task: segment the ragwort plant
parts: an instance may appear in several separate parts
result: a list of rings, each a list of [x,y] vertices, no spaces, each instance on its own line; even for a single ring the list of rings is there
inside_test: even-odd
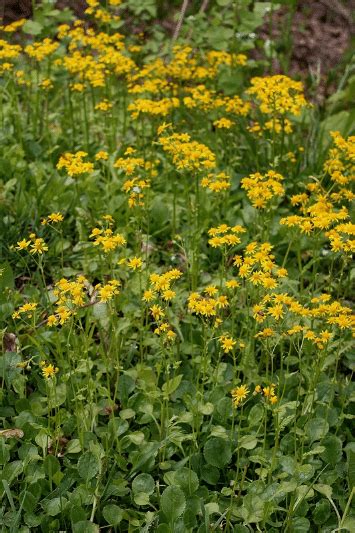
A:
[[[89,0],[84,21],[53,11],[51,24],[22,20],[0,28],[1,152],[2,265],[0,279],[3,352],[1,359],[1,523],[4,531],[55,531],[94,532],[106,528],[117,531],[202,532],[213,531],[324,532],[354,530],[352,510],[355,452],[351,432],[352,369],[351,342],[354,323],[351,307],[351,255],[355,248],[351,210],[355,137],[331,130],[325,143],[303,144],[317,126],[314,107],[307,100],[302,83],[283,75],[265,76],[247,56],[242,41],[233,40],[231,49],[209,49],[177,36],[170,50],[152,53],[152,43],[138,32],[126,37],[122,32],[126,2]]]

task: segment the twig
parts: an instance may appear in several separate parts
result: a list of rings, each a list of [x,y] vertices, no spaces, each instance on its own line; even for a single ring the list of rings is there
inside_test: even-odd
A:
[[[189,3],[189,0],[183,0],[183,3],[180,12],[178,21],[173,35],[172,42],[173,43],[176,41],[180,33],[183,20]]]

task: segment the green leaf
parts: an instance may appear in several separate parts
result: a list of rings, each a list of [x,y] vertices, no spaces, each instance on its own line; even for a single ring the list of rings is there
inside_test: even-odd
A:
[[[22,31],[25,33],[32,35],[38,35],[42,32],[43,28],[43,27],[39,22],[28,19],[22,27]]]
[[[118,506],[114,504],[109,504],[104,507],[103,512],[103,516],[106,521],[109,525],[115,526],[119,524],[121,521],[123,517],[123,510]]]
[[[184,467],[174,472],[174,483],[182,489],[186,495],[190,495],[194,493],[198,489],[199,483],[197,474],[193,471]]]
[[[143,492],[139,492],[134,494],[134,501],[137,505],[142,506],[149,505],[149,494]]]
[[[208,440],[205,445],[203,452],[206,462],[211,465],[220,468],[222,468],[230,462],[232,455],[230,444],[225,440],[221,438],[215,437]]]
[[[334,466],[341,460],[342,454],[342,443],[340,439],[334,435],[328,435],[323,439],[321,443],[325,448],[324,452],[321,454],[321,458],[327,463]]]
[[[313,520],[317,525],[321,525],[327,521],[331,513],[331,508],[330,504],[328,500],[322,499],[321,501],[317,502],[313,512]]]
[[[72,439],[74,440],[70,440],[66,448],[66,453],[74,453],[72,454],[78,453],[81,451],[81,447],[79,439]]]
[[[240,508],[240,513],[245,522],[249,524],[252,523],[256,523],[260,522],[263,518],[264,510],[264,501],[258,495],[252,494],[247,494],[243,499],[243,505],[241,509]],[[269,513],[271,510],[269,508]]]
[[[257,440],[253,435],[244,435],[240,440],[238,444],[238,448],[244,448],[250,450],[255,448],[257,444],[258,441]]]
[[[308,421],[305,427],[306,434],[311,441],[319,440],[326,435],[329,429],[329,424],[324,419],[320,418],[315,418]]]
[[[310,527],[310,523],[308,519],[303,517],[295,517],[291,522],[291,529],[292,533],[308,533],[311,531]]]
[[[248,422],[251,428],[252,427],[258,426],[263,417],[264,413],[264,410],[262,405],[258,404],[255,404],[251,409],[248,416]]]
[[[132,483],[132,489],[134,493],[145,493],[149,494],[149,495],[153,493],[155,488],[155,483],[153,478],[150,474],[144,473],[142,473],[135,477]]]
[[[203,465],[201,469],[201,478],[209,484],[212,485],[216,485],[219,479],[220,475],[219,469],[211,465]]]
[[[314,490],[318,491],[329,499],[331,499],[332,493],[332,487],[328,485],[324,484],[314,484],[313,486]]]
[[[81,478],[87,481],[91,479],[96,476],[100,469],[100,463],[96,456],[91,452],[85,452],[80,458],[78,462],[78,471]]]
[[[355,485],[355,452],[349,449],[348,454],[348,471],[349,489],[352,490],[352,489]]]
[[[179,375],[169,380],[162,386],[162,390],[165,396],[168,396],[172,394],[179,386],[181,382],[183,375]]]
[[[86,521],[81,521],[74,524],[73,525],[73,533],[99,533],[99,526],[95,524],[94,524],[88,520],[84,520]]]
[[[345,518],[345,519],[342,523],[342,529],[348,530],[350,532],[354,532],[355,530],[355,518],[350,516],[349,516]]]
[[[184,494],[180,487],[172,485],[166,488],[163,493],[160,501],[162,509],[166,517],[170,522],[174,522],[178,517],[182,515],[185,509],[186,505],[185,495]]]
[[[50,516],[55,516],[63,512],[63,510],[67,501],[64,497],[58,497],[53,499],[46,502],[43,506],[45,512]]]
[[[14,277],[12,269],[9,263],[5,262],[7,263],[4,263],[0,264],[0,289],[2,290],[6,288],[14,288]]]

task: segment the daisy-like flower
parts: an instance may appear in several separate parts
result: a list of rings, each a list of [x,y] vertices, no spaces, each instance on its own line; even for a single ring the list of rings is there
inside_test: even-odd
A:
[[[127,265],[130,269],[135,270],[139,269],[142,267],[143,263],[142,259],[137,257],[133,257],[133,258],[128,260]]]
[[[249,390],[247,385],[241,385],[241,386],[234,388],[231,392],[234,407],[238,407],[246,398],[250,391]]]
[[[234,346],[236,345],[236,341],[232,338],[227,336],[221,336],[219,340],[220,340],[221,345],[224,352],[224,353],[228,353],[233,350]]]
[[[59,370],[58,368],[51,364],[47,364],[47,363],[43,361],[39,364],[42,368],[42,374],[44,378],[48,380],[49,379],[54,377],[55,375]]]

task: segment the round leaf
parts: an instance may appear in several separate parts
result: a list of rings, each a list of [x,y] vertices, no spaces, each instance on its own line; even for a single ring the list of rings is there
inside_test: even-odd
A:
[[[184,494],[180,487],[172,485],[166,488],[163,493],[161,497],[161,507],[167,519],[172,522],[176,519],[183,514],[186,506],[186,502]]]
[[[103,512],[103,516],[107,523],[114,526],[119,524],[121,521],[123,516],[123,512],[121,508],[118,506],[114,504],[109,504],[104,507]]]
[[[327,463],[334,466],[341,460],[342,454],[342,443],[340,439],[334,435],[328,435],[323,439],[321,443],[325,448],[324,452],[321,454],[321,458]]]
[[[198,489],[199,483],[197,474],[193,471],[187,468],[181,468],[175,472],[174,483],[180,487],[185,493],[185,494],[190,495],[194,493]]]
[[[151,495],[154,491],[155,485],[153,477],[149,474],[145,473],[142,473],[135,477],[135,478],[132,483],[132,489],[134,493],[145,493]]]
[[[87,481],[91,479],[99,472],[100,466],[99,462],[96,456],[91,452],[85,452],[80,458],[78,462],[78,470],[80,477]]]
[[[206,462],[211,465],[220,468],[222,468],[230,462],[232,454],[230,446],[228,442],[221,438],[215,437],[208,440],[205,445],[203,451]]]

